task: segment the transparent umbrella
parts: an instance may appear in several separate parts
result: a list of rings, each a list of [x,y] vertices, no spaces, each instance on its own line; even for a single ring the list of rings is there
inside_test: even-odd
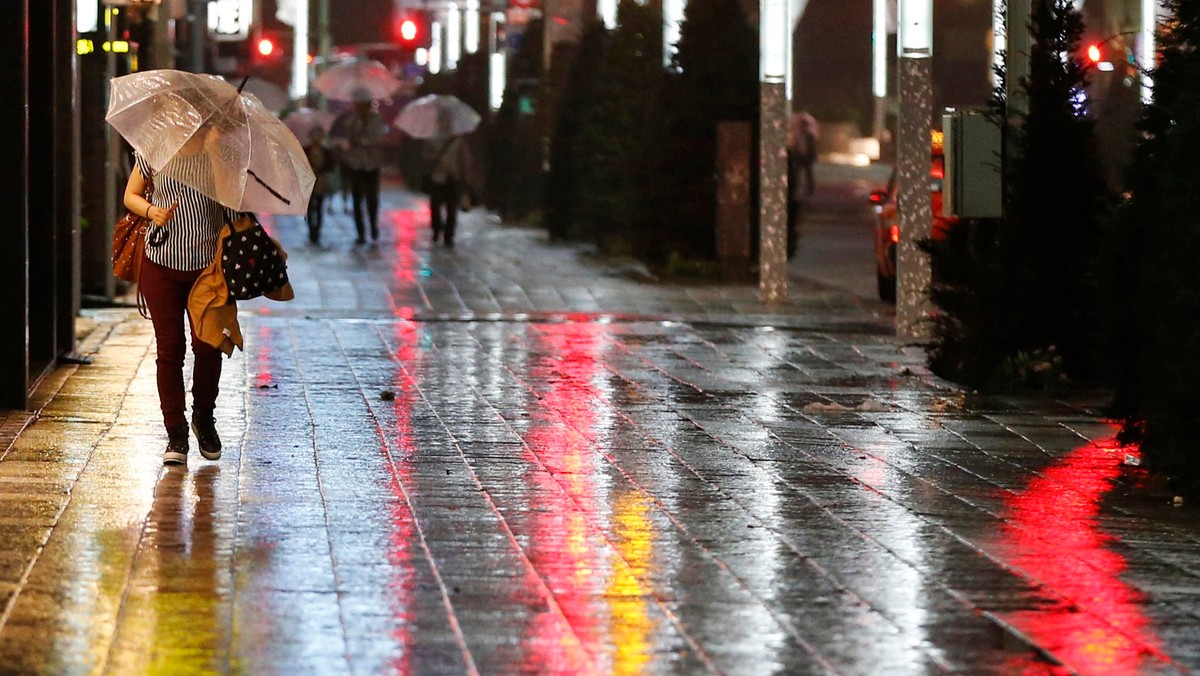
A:
[[[335,117],[332,113],[308,108],[301,108],[287,114],[283,119],[284,123],[303,144],[309,141],[314,129],[319,128],[328,133],[332,127]]]
[[[332,66],[319,75],[313,82],[314,87],[329,99],[348,102],[390,98],[403,84],[380,62],[371,60],[356,60]]]
[[[286,108],[291,101],[288,93],[280,86],[270,81],[255,77],[249,77],[241,86],[242,94],[252,94],[269,110],[277,112]],[[241,80],[236,78],[228,79],[236,88]]]
[[[467,104],[454,96],[431,94],[411,102],[396,117],[393,124],[413,138],[426,139],[466,134],[475,130],[481,122],[481,116]]]
[[[186,185],[234,210],[304,215],[315,179],[305,154],[294,134],[252,95],[239,92],[236,87],[214,76],[170,70],[150,70],[116,78],[111,81],[110,104],[106,120],[141,154],[156,172]]]

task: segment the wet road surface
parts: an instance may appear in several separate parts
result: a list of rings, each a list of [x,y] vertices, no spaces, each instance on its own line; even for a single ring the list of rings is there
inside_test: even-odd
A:
[[[243,305],[246,351],[227,361],[216,416],[227,450],[218,463],[192,456],[188,469],[163,469],[150,323],[124,313],[100,313],[81,350],[94,352],[94,364],[60,371],[43,387],[45,407],[0,460],[0,673],[788,673],[1183,673],[1200,667],[1200,514],[1124,463],[1137,449],[1116,447],[1111,426],[1093,414],[1100,398],[1056,402],[971,396],[927,374],[919,352],[894,341],[886,307],[798,278],[791,304],[775,311],[756,304],[754,288],[647,284],[630,271],[472,214],[454,251],[431,247],[422,204],[401,192],[389,192],[381,245],[357,250],[345,215],[330,219],[324,250],[305,247],[302,222],[281,219],[267,226],[288,248],[297,301]]]

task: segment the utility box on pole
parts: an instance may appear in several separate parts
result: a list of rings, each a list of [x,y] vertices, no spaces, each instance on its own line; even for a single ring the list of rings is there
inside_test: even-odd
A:
[[[948,216],[971,219],[984,218],[998,218],[1002,216],[1002,137],[1000,125],[983,109],[948,109],[943,117],[945,172],[943,190],[943,213]]]

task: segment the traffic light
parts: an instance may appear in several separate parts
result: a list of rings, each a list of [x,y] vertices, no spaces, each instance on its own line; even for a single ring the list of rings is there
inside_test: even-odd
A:
[[[269,58],[274,54],[276,50],[274,42],[269,38],[264,37],[259,39],[256,44],[256,49],[259,56],[263,58]]]
[[[428,48],[431,44],[430,23],[426,14],[422,12],[413,10],[406,10],[393,17],[393,40],[406,50],[414,50],[420,48]]]
[[[1087,62],[1093,67],[1102,72],[1110,72],[1115,69],[1114,65],[1110,60],[1105,58],[1104,50],[1102,48],[1101,43],[1091,43],[1086,49]]]

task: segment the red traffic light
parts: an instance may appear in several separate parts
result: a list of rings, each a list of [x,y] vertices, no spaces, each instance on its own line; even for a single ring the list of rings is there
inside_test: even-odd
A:
[[[411,42],[416,39],[418,32],[418,27],[415,21],[411,19],[405,19],[401,22],[399,31],[401,39],[406,42]]]
[[[1099,44],[1093,44],[1088,46],[1087,53],[1088,60],[1094,63],[1099,63],[1102,59],[1102,53]]]
[[[270,57],[275,51],[275,46],[272,40],[268,38],[261,38],[257,44],[257,50],[260,55],[264,57]]]
[[[428,19],[424,13],[416,11],[406,11],[393,19],[393,33],[395,41],[405,48],[410,49],[429,46],[430,39]]]

